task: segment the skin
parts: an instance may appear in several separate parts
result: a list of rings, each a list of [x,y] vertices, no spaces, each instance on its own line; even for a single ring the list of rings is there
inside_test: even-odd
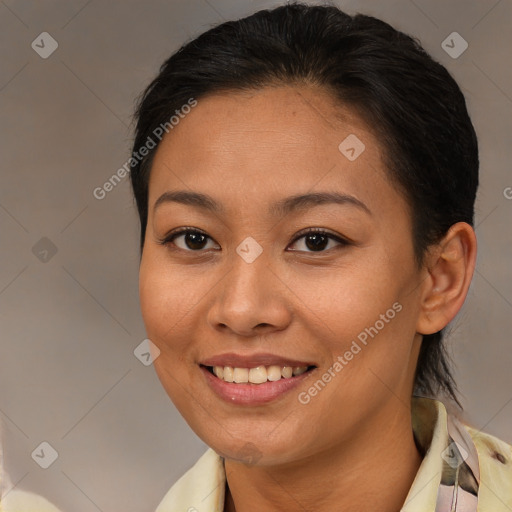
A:
[[[476,258],[476,241],[472,228],[463,222],[453,226],[439,245],[432,247],[421,269],[415,263],[412,243],[411,212],[404,197],[388,180],[379,141],[356,113],[336,102],[325,90],[307,86],[282,86],[205,97],[162,141],[156,153],[149,184],[149,215],[140,271],[140,302],[148,336],[161,351],[153,365],[167,393],[195,433],[224,458],[227,479],[225,511],[244,512],[260,510],[374,511],[376,498],[381,512],[400,510],[421,462],[412,434],[410,401],[421,336],[441,330],[456,314],[466,297]],[[314,363],[317,367],[295,390],[266,405],[248,407],[224,402],[211,390],[197,364],[206,358],[228,352],[247,354],[266,352]],[[403,308],[306,406],[298,402],[298,392],[305,391],[350,348],[352,341],[398,301]],[[371,214],[351,204],[323,204],[279,218],[267,212],[272,203],[295,194],[322,191],[346,193],[365,203]],[[167,190],[184,190],[210,194],[226,211],[215,214],[193,206],[167,202],[152,210],[156,200]],[[346,246],[333,240],[320,252],[313,251],[304,238],[293,241],[304,228],[320,228],[352,241]],[[193,226],[209,235],[203,249],[193,250],[182,235],[166,246],[158,242],[174,229]],[[365,143],[365,151],[354,161],[349,161],[337,147],[351,133]],[[246,264],[235,248],[249,235],[264,249],[255,261]]]

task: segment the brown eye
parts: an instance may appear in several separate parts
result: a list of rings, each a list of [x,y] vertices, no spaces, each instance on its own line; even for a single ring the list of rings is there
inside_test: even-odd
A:
[[[348,242],[340,237],[325,231],[318,229],[320,230],[310,230],[295,239],[292,245],[297,244],[298,240],[304,239],[304,245],[307,249],[303,252],[326,252],[332,248],[336,248],[336,246],[326,249],[330,241],[337,243],[337,246],[344,246],[348,245]],[[293,249],[301,251],[303,249]]]
[[[173,245],[180,249],[187,251],[196,252],[205,249],[207,242],[212,239],[204,233],[195,229],[184,229],[171,234],[160,242],[164,245]],[[175,242],[180,239],[183,239],[178,243]]]

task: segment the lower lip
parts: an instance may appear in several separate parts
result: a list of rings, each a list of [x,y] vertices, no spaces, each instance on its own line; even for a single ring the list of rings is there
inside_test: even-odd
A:
[[[308,371],[300,375],[289,378],[282,378],[277,381],[270,381],[260,384],[243,383],[239,384],[235,383],[230,383],[220,379],[214,375],[205,366],[200,366],[208,384],[217,395],[224,400],[232,404],[243,405],[258,405],[267,403],[273,401],[289,392],[301,383],[305,379],[309,377],[313,370]]]

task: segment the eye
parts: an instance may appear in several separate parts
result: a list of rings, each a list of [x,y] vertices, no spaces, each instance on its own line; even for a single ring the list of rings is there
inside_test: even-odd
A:
[[[205,248],[208,240],[214,241],[210,237],[201,231],[195,228],[183,228],[177,231],[169,233],[165,238],[159,241],[160,244],[167,246],[173,245],[180,249],[191,252],[198,252]],[[181,239],[183,240],[178,244],[174,241]]]
[[[207,234],[196,228],[186,227],[170,233],[164,238],[157,241],[162,245],[168,246],[173,249],[176,248],[190,252],[200,252],[204,249],[212,248],[207,246],[208,241],[213,241]],[[336,247],[328,247],[329,242],[333,242],[339,246],[345,246],[351,244],[348,240],[328,232],[320,228],[311,228],[300,233],[294,240],[291,245],[297,244],[299,240],[304,239],[304,244],[307,249],[291,249],[300,252],[325,252]],[[175,242],[180,239],[182,239],[180,243]]]
[[[308,249],[303,252],[325,252],[336,247],[337,246],[326,248],[332,240],[337,243],[338,247],[349,245],[349,242],[341,237],[328,232],[320,228],[311,229],[311,228],[296,237],[292,244],[296,244],[299,240],[304,239],[304,246]]]

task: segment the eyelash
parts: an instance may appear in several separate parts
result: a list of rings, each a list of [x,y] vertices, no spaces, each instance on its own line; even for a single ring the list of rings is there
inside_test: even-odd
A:
[[[317,234],[326,236],[326,237],[339,243],[340,245],[334,248],[320,251],[293,251],[296,252],[316,253],[321,254],[326,253],[334,249],[350,245],[352,243],[347,239],[341,237],[325,230],[321,228],[308,228],[298,233],[290,245],[294,244],[299,240],[310,234]],[[181,235],[189,233],[201,234],[212,240],[214,240],[204,232],[196,228],[190,227],[185,227],[169,233],[163,238],[156,241],[160,244],[167,247],[172,250],[179,250],[192,253],[201,253],[206,251],[202,249],[198,250],[184,249],[175,246],[173,240]]]

